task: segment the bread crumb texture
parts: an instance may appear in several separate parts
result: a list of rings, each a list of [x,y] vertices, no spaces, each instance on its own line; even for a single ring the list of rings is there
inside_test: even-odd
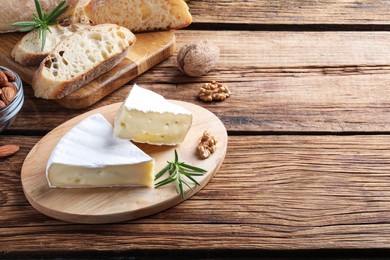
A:
[[[131,35],[127,34],[125,29],[117,26],[110,26],[107,31],[94,28],[74,34],[65,41],[61,42],[57,47],[55,51],[51,53],[45,61],[44,66],[44,72],[45,76],[58,81],[67,81],[86,72],[87,71],[93,69],[95,66],[111,57],[121,53],[130,46]]]

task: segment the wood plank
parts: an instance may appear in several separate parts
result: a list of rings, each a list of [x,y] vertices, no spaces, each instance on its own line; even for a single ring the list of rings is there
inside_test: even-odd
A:
[[[21,151],[14,156],[4,160],[0,185],[8,188],[2,191],[0,223],[0,251],[21,252],[51,250],[109,250],[196,249],[326,249],[389,248],[390,208],[390,175],[388,169],[390,162],[390,139],[385,135],[369,136],[250,136],[230,136],[227,156],[220,170],[206,187],[194,197],[175,207],[146,218],[114,225],[73,225],[48,218],[34,211],[21,196],[19,170],[26,153],[38,138],[34,137],[0,136],[0,143],[10,142],[22,145]]]
[[[359,1],[351,0],[303,0],[291,0],[287,1],[281,0],[272,1],[266,0],[243,0],[239,1],[221,0],[218,1],[204,0],[189,1],[190,12],[193,16],[194,23],[241,24],[249,24],[253,25],[260,24],[345,24],[390,24],[390,5],[389,1],[383,0],[363,0]],[[213,8],[209,9],[212,4]]]
[[[206,76],[198,78],[191,78],[184,75],[177,68],[175,55],[156,67],[132,81],[151,89],[169,98],[195,103],[208,109],[219,116],[229,131],[278,132],[368,132],[372,131],[390,132],[389,100],[390,62],[390,32],[262,32],[188,31],[177,31],[178,49],[186,43],[203,38],[211,40],[220,46],[221,56],[217,68]],[[67,110],[49,101],[34,98],[30,87],[25,86],[26,98],[24,107],[12,127],[13,131],[49,131],[65,121],[86,111]],[[232,90],[232,96],[224,102],[207,104],[196,99],[200,84],[218,79]],[[124,100],[131,86],[126,86],[108,96],[90,109]]]
[[[14,228],[9,232],[1,230],[2,235],[0,248],[6,252],[35,252],[41,255],[57,250],[69,253],[85,250],[108,250],[112,251],[135,250],[146,253],[150,250],[170,250],[241,250],[277,249],[281,250],[296,249],[324,249],[328,248],[347,249],[362,249],[386,247],[390,238],[389,234],[382,231],[390,229],[390,224],[366,225],[357,226],[351,225],[344,226],[344,230],[337,226],[332,226],[287,232],[283,230],[277,230],[272,226],[263,225],[207,224],[179,224],[173,225],[161,224],[153,225],[124,225],[70,226]]]

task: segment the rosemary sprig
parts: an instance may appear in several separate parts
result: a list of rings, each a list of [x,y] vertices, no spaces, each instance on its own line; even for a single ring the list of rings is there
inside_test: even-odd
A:
[[[192,181],[196,185],[200,186],[200,184],[192,177],[197,176],[203,176],[207,171],[203,169],[187,164],[183,162],[179,162],[178,154],[175,149],[175,157],[174,162],[167,161],[168,164],[159,172],[155,175],[155,181],[157,180],[167,172],[169,172],[169,176],[165,179],[155,184],[155,188],[159,188],[168,184],[175,181],[177,191],[184,199],[184,193],[183,184],[193,190],[193,188],[188,183],[185,178],[185,177]]]
[[[38,35],[42,42],[41,51],[43,51],[46,41],[46,33],[47,29],[50,33],[49,25],[53,25],[58,23],[57,20],[69,7],[69,5],[65,6],[66,1],[63,1],[48,14],[46,11],[42,11],[41,5],[38,0],[34,0],[37,12],[37,14],[33,14],[33,21],[29,21],[17,22],[11,24],[14,26],[22,26],[24,27],[18,30],[21,32],[27,32],[36,29],[38,30]]]

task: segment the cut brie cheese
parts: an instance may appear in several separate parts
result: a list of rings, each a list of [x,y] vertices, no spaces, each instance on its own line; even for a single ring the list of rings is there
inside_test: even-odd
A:
[[[120,186],[139,185],[153,187],[154,159],[146,154],[129,141],[117,138],[113,134],[113,126],[100,114],[94,114],[81,122],[70,130],[59,142],[54,149],[48,162],[46,170],[46,175],[50,187],[103,187]]]
[[[114,134],[120,138],[130,139],[137,142],[159,145],[175,145],[183,142],[192,124],[192,113],[181,107],[168,101],[162,96],[152,91],[134,85],[129,95],[116,115],[114,129]]]

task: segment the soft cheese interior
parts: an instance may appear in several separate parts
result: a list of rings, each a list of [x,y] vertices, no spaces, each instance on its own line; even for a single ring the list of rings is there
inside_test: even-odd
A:
[[[113,128],[109,122],[100,114],[94,114],[81,122],[70,130],[59,142],[54,149],[48,162],[46,172],[47,179],[50,187],[103,187],[120,186],[139,185],[153,187],[154,159],[149,156],[129,141],[117,138],[113,134]]]
[[[130,139],[137,142],[158,145],[175,145],[183,142],[192,124],[192,113],[181,107],[168,101],[160,95],[149,90],[141,88],[135,84],[129,95],[115,117],[114,134],[120,138]]]
[[[49,181],[52,187],[101,187],[124,186],[136,185],[153,187],[153,179],[150,174],[153,172],[154,164],[153,162],[143,163],[130,165],[112,166],[90,168],[79,166],[71,166],[57,163],[53,163],[49,169]]]

